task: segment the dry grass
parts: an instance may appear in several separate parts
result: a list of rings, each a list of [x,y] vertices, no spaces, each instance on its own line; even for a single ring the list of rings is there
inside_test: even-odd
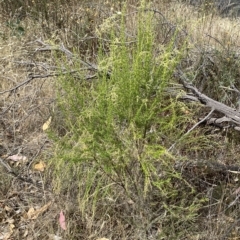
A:
[[[52,10],[55,14],[48,19],[35,20],[29,13],[18,23],[15,17],[11,17],[3,11],[0,16],[1,22],[12,21],[13,25],[5,24],[0,25],[0,106],[1,110],[0,129],[0,156],[18,175],[13,177],[2,165],[0,171],[0,234],[10,234],[8,239],[54,239],[54,236],[60,236],[64,239],[97,239],[102,236],[111,239],[142,239],[144,229],[140,229],[137,235],[135,230],[141,223],[149,220],[144,211],[138,217],[134,216],[135,222],[123,225],[121,219],[110,217],[97,208],[98,221],[93,221],[93,216],[83,215],[79,208],[77,188],[82,186],[77,183],[77,176],[72,168],[72,186],[66,186],[64,195],[53,191],[52,179],[53,169],[51,168],[42,173],[34,170],[33,166],[41,160],[48,162],[54,153],[47,135],[42,130],[42,125],[55,111],[55,77],[34,79],[15,90],[15,87],[29,78],[29,74],[38,75],[48,74],[60,66],[55,61],[56,55],[48,51],[35,51],[41,46],[35,41],[40,38],[44,41],[54,45],[63,43],[67,48],[85,58],[95,61],[98,46],[97,31],[104,20],[121,10],[121,5],[110,2],[95,1],[95,3],[71,1],[71,3]],[[215,13],[205,15],[187,4],[165,1],[160,4],[154,4],[154,8],[158,9],[165,18],[156,12],[156,18],[159,23],[159,44],[163,44],[169,36],[172,28],[169,24],[180,27],[179,39],[188,32],[189,49],[187,57],[182,64],[189,76],[196,76],[195,83],[207,94],[232,106],[236,105],[236,97],[221,87],[227,87],[232,83],[240,87],[237,78],[239,74],[239,39],[240,30],[239,19],[222,18]],[[233,179],[228,182],[215,182],[209,187],[199,188],[203,195],[209,198],[209,204],[202,209],[196,222],[196,228],[184,239],[219,239],[225,235],[225,239],[238,239],[239,234],[238,205],[228,208],[235,198],[234,192],[237,188],[238,177],[234,175]],[[228,164],[239,164],[239,158],[240,154],[238,149],[239,137],[234,133],[216,133],[210,126],[206,132],[210,132],[209,142],[195,142],[190,139],[185,146],[180,146],[179,154],[183,157],[196,158],[216,159],[220,162]],[[134,206],[130,200],[119,191],[119,195],[107,200],[106,204],[117,209],[120,217],[122,212],[135,215],[129,209],[139,212],[138,206]],[[129,1],[128,10],[132,17],[128,23],[128,33],[134,36],[136,32],[136,20],[132,12],[136,10],[137,1]],[[32,206],[36,209],[46,205],[51,200],[51,204],[46,211],[33,220],[27,218],[26,214]],[[28,158],[28,162],[18,164],[9,162],[6,157],[20,153]],[[58,222],[59,213],[62,208],[65,212],[67,220],[68,228],[65,232],[59,227]],[[205,110],[190,108],[194,113],[199,115]],[[148,239],[155,239],[156,233],[151,232]],[[203,181],[212,182],[211,176],[207,176]],[[195,131],[196,137],[201,134],[203,130]],[[195,118],[191,124],[195,124],[199,119]],[[162,226],[154,231],[161,231]],[[64,186],[64,175],[61,180]],[[210,147],[202,149],[206,144]],[[24,34],[19,27],[24,29]]]

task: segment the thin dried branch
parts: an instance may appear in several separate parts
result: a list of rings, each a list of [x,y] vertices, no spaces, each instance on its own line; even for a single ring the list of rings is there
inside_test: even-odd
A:
[[[204,105],[208,106],[209,107],[215,111],[220,113],[224,115],[226,118],[219,120],[218,123],[220,123],[228,121],[234,129],[239,131],[240,127],[240,112],[236,109],[230,107],[207,96],[199,91],[198,89],[189,83],[189,79],[187,79],[182,71],[179,71],[179,72],[175,74],[177,75],[185,89],[190,90],[193,95],[193,97],[191,97],[191,100],[196,99]],[[190,98],[187,94],[185,97],[186,99],[190,99]],[[216,122],[216,119],[213,120]]]
[[[209,118],[214,111],[214,109],[212,109],[205,118],[204,118],[197,123],[182,136],[167,150],[170,151],[171,151],[179,141],[180,141],[192,131],[198,126]]]
[[[0,94],[4,94],[4,93],[16,91],[16,90],[24,85],[28,84],[29,83],[33,80],[36,79],[40,79],[38,78],[42,79],[45,78],[58,76],[62,74],[67,74],[72,73],[77,71],[70,71],[72,72],[62,73],[56,73],[41,75],[32,75],[30,74],[27,80],[24,81],[10,89],[0,92]]]
[[[87,67],[89,67],[93,70],[97,71],[99,70],[97,65],[89,62],[87,61],[80,60],[78,56],[74,54],[65,47],[63,43],[59,46],[58,46],[47,44],[40,39],[39,39],[35,41],[43,46],[42,48],[38,48],[34,51],[60,51],[66,54],[67,57],[71,59],[77,59],[82,64]]]

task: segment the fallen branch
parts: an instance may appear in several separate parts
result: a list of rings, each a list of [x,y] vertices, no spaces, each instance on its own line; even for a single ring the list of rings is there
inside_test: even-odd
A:
[[[223,173],[227,174],[229,173],[236,174],[240,174],[240,166],[236,165],[226,165],[222,163],[216,161],[202,160],[195,160],[193,161],[183,161],[176,163],[174,168],[178,171],[181,171],[182,173],[187,172],[192,170],[196,172],[198,168],[198,171],[202,174],[194,174],[197,176],[210,174]]]
[[[29,75],[28,79],[24,81],[10,89],[0,92],[0,94],[3,94],[7,92],[11,92],[15,91],[22,86],[27,84],[30,83],[33,79],[42,78],[46,78],[55,76],[59,76],[61,74],[65,74],[63,73],[51,73],[53,74],[37,75]],[[74,72],[76,72],[75,70]]]
[[[39,39],[35,41],[39,43],[45,47],[39,48],[38,48],[34,51],[60,51],[66,54],[66,56],[72,59],[74,58],[78,60],[81,63],[87,67],[89,67],[93,70],[97,71],[99,70],[97,65],[89,62],[88,61],[84,61],[80,59],[79,58],[77,55],[75,55],[64,46],[63,43],[59,46],[55,46],[44,43],[41,39]]]
[[[48,74],[40,75],[29,75],[28,79],[10,89],[0,92],[0,94],[4,94],[4,93],[16,91],[16,90],[24,85],[29,84],[32,80],[37,79],[43,79],[51,77],[54,77],[66,74],[72,74],[77,72],[77,70],[71,70],[73,71],[65,72],[56,72]],[[85,80],[89,80],[94,78],[98,76],[95,74],[92,75],[88,75],[84,77]]]
[[[189,83],[190,81],[184,76],[183,72],[179,71],[177,74],[181,82],[185,89],[190,90],[193,95],[193,96],[187,94],[183,97],[184,99],[193,100],[197,100],[206,106],[210,107],[211,109],[224,115],[225,116],[218,119],[214,118],[210,119],[209,118],[207,123],[212,124],[216,123],[221,125],[224,122],[228,122],[230,127],[234,128],[235,130],[240,131],[240,112],[237,110],[228,106],[209,97],[202,93],[195,87]]]

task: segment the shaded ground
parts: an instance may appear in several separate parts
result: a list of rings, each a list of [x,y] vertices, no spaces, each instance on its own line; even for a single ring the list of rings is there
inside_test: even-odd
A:
[[[49,227],[49,222],[54,222],[57,227],[57,218],[58,212],[54,197],[50,186],[45,179],[44,172],[47,169],[43,166],[38,170],[35,168],[44,162],[51,156],[50,148],[51,144],[42,130],[42,126],[49,111],[49,106],[52,102],[53,98],[50,93],[51,89],[51,81],[48,82],[44,79],[39,81],[34,81],[19,88],[15,88],[18,84],[27,80],[29,72],[37,72],[38,68],[29,57],[26,57],[29,53],[26,46],[20,39],[13,37],[12,42],[2,41],[0,50],[1,62],[0,66],[1,75],[0,79],[1,91],[1,116],[0,159],[1,163],[0,180],[0,239],[51,239],[47,236],[51,232],[40,230]],[[10,161],[11,156],[19,156],[19,158]],[[14,88],[11,92],[12,87]]]

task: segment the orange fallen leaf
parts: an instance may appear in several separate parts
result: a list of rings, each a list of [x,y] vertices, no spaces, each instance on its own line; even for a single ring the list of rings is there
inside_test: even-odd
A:
[[[51,204],[51,201],[47,203],[47,204],[40,208],[35,210],[33,207],[30,208],[27,213],[27,218],[30,219],[37,219],[37,217],[41,214],[46,211]]]
[[[46,167],[46,164],[42,161],[38,162],[40,163],[35,164],[33,168],[34,168],[34,170],[40,171],[44,171]]]

